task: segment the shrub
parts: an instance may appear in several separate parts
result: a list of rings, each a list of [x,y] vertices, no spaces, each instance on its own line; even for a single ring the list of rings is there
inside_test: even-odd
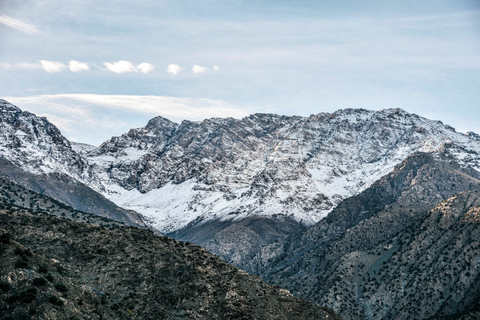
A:
[[[0,290],[4,292],[10,291],[11,287],[10,283],[9,283],[5,281],[0,281]]]
[[[61,292],[67,292],[68,290],[68,289],[65,285],[61,283],[58,283],[54,285],[55,289],[56,289]]]
[[[48,302],[52,303],[54,305],[59,306],[63,306],[64,302],[60,299],[57,297],[53,295],[52,295],[48,298]]]
[[[31,288],[17,292],[11,296],[6,299],[6,303],[12,304],[18,301],[29,303],[33,301],[37,296],[37,290],[34,288]]]
[[[27,268],[28,266],[28,262],[23,259],[20,259],[15,262],[15,268]]]
[[[4,234],[0,235],[0,243],[6,243],[6,244],[10,243],[11,237],[8,233],[2,233]]]
[[[45,278],[41,277],[33,279],[32,284],[36,286],[43,286],[47,284],[48,284],[48,282]]]
[[[45,274],[49,271],[48,270],[47,266],[43,265],[40,265],[38,269],[38,272],[44,274]]]

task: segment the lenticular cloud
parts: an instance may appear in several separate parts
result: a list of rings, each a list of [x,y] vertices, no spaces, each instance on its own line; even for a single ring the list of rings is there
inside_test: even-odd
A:
[[[75,72],[88,71],[90,68],[90,66],[86,63],[79,62],[74,60],[71,60],[69,63],[69,67],[70,71]]]
[[[146,74],[153,70],[154,68],[154,66],[152,64],[143,62],[145,63],[142,63],[137,66],[137,68],[138,70]]]
[[[51,73],[55,72],[59,72],[66,68],[66,65],[60,62],[54,61],[40,60],[41,66],[44,71]]]
[[[124,61],[120,61],[111,63],[107,62],[103,63],[109,71],[119,74],[129,72],[137,72],[137,69],[135,65],[128,61]]]
[[[183,68],[176,64],[171,64],[169,65],[168,65],[167,69],[167,73],[174,75],[177,75],[182,69]]]

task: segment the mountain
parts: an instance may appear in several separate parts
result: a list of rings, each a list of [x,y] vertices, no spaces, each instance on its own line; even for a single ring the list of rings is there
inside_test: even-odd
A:
[[[132,225],[145,227],[143,217],[134,211],[121,208],[85,184],[95,185],[95,179],[90,179],[89,165],[77,152],[73,150],[69,141],[62,135],[58,129],[45,118],[23,111],[4,100],[0,100],[0,176],[13,181],[19,185],[34,192],[53,198],[75,209],[122,222]]]
[[[8,160],[14,165],[22,168],[26,171],[37,174],[62,172],[80,179],[89,165],[74,151],[73,151],[69,142],[54,125],[49,122],[45,117],[38,117],[34,114],[20,109],[4,100],[0,99],[0,155]]]
[[[415,153],[395,167],[393,171],[356,196],[344,200],[324,219],[301,234],[262,248],[260,253],[249,263],[250,270],[258,273],[269,282],[285,286],[295,294],[326,305],[346,319],[424,319],[435,316],[454,314],[480,299],[480,271],[476,262],[480,260],[480,221],[478,214],[480,207],[480,173],[473,169],[462,166],[441,154]]]
[[[452,128],[437,121],[432,121],[398,109],[388,109],[375,112],[361,109],[344,109],[331,114],[323,113],[307,117],[255,114],[239,120],[215,118],[197,122],[186,121],[176,124],[161,117],[153,118],[144,128],[134,129],[121,136],[112,138],[96,149],[86,153],[85,161],[92,165],[92,170],[104,186],[104,191],[96,189],[118,205],[138,211],[153,219],[155,227],[166,233],[213,221],[238,221],[248,217],[287,217],[303,225],[311,225],[320,220],[341,201],[362,191],[415,151],[431,152],[447,148],[451,157],[462,163],[480,169],[480,141],[476,135],[458,133]]]
[[[99,147],[69,143],[47,120],[22,111],[3,101],[1,107],[0,174],[21,186],[75,206],[88,205],[92,212],[130,224],[147,222],[165,234],[200,245],[240,267],[309,300],[329,307],[346,319],[445,319],[459,317],[467,319],[478,315],[480,279],[478,265],[479,257],[478,218],[480,179],[480,136],[474,133],[460,134],[451,127],[398,109],[371,111],[361,109],[347,109],[305,117],[256,114],[242,119],[214,118],[198,122],[184,121],[178,124],[161,117],[152,118],[147,125],[106,141]],[[35,251],[59,240],[50,238],[46,243],[25,243]],[[188,302],[187,315],[206,306]],[[94,262],[98,272],[108,270],[102,259]],[[86,275],[79,283],[96,286]],[[116,206],[140,212],[118,211]],[[76,262],[79,270],[86,270],[82,262]],[[150,286],[134,280],[136,284],[152,290]],[[65,255],[65,264],[76,258]],[[103,284],[111,281],[97,275]],[[141,256],[150,262],[153,256]],[[200,296],[207,302],[210,296]],[[155,295],[151,290],[147,297]]]
[[[321,319],[340,319],[330,311],[292,296],[287,290],[265,284],[262,280],[229,265],[221,259],[194,245],[155,235],[151,230],[128,227],[108,228],[79,223],[47,215],[0,211],[0,318],[7,319]]]
[[[4,142],[0,142],[0,154],[16,168],[25,171],[22,176],[2,165],[2,170],[18,183],[37,192],[42,192],[79,210],[98,214],[128,223],[141,225],[146,221],[162,232],[180,240],[194,242],[248,270],[258,270],[252,258],[258,254],[262,247],[281,242],[286,237],[300,234],[323,218],[345,199],[359,194],[388,173],[398,164],[415,152],[434,153],[457,163],[462,168],[469,167],[480,171],[480,136],[474,133],[460,134],[451,127],[398,109],[374,111],[359,109],[346,109],[331,113],[322,113],[308,117],[255,114],[242,119],[214,118],[198,122],[186,121],[178,124],[161,117],[152,118],[145,127],[134,129],[118,137],[114,137],[97,147],[69,143],[49,121],[21,110],[4,101],[0,104]],[[21,150],[34,150],[32,157]]]
[[[95,189],[120,206],[135,210],[149,217],[154,226],[166,234],[180,240],[196,243],[219,255],[238,266],[251,270],[250,261],[263,246],[280,241],[287,236],[300,233],[323,218],[343,200],[358,194],[393,169],[396,165],[415,152],[439,153],[464,167],[468,165],[480,171],[480,137],[473,133],[463,134],[440,122],[426,119],[399,109],[387,109],[374,112],[362,109],[346,109],[331,113],[322,113],[308,117],[255,114],[239,120],[230,118],[214,118],[199,122],[183,121],[179,125],[159,116],[151,120],[145,127],[131,130],[125,134],[107,141],[98,148],[81,153],[103,185],[102,189]]]

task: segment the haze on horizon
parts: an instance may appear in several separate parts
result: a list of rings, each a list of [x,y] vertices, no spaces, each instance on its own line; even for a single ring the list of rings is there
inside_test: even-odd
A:
[[[69,139],[97,145],[110,137],[144,125],[152,116],[161,115],[175,121],[183,119],[197,120],[217,116],[240,117],[257,112],[307,116],[321,112],[332,112],[341,108],[360,108],[373,109],[398,108],[449,124],[461,132],[472,131],[480,133],[480,94],[480,2],[468,0],[414,1],[342,1],[330,2],[304,1],[300,3],[289,1],[145,1],[138,3],[122,0],[113,2],[86,0],[61,1],[57,0],[28,1],[7,1],[0,3],[0,96],[21,108],[49,118]]]

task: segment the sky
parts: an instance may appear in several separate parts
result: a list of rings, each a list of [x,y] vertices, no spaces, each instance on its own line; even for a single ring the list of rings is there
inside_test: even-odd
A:
[[[160,115],[177,122],[229,116],[239,118],[257,112],[304,116],[346,108],[362,108],[374,110],[397,108],[449,124],[461,132],[473,131],[480,134],[480,0],[329,1],[203,0],[190,1],[178,0],[109,1],[99,0],[0,0],[0,97],[23,109],[49,118],[70,140],[98,145],[111,137],[145,125],[150,118]]]

